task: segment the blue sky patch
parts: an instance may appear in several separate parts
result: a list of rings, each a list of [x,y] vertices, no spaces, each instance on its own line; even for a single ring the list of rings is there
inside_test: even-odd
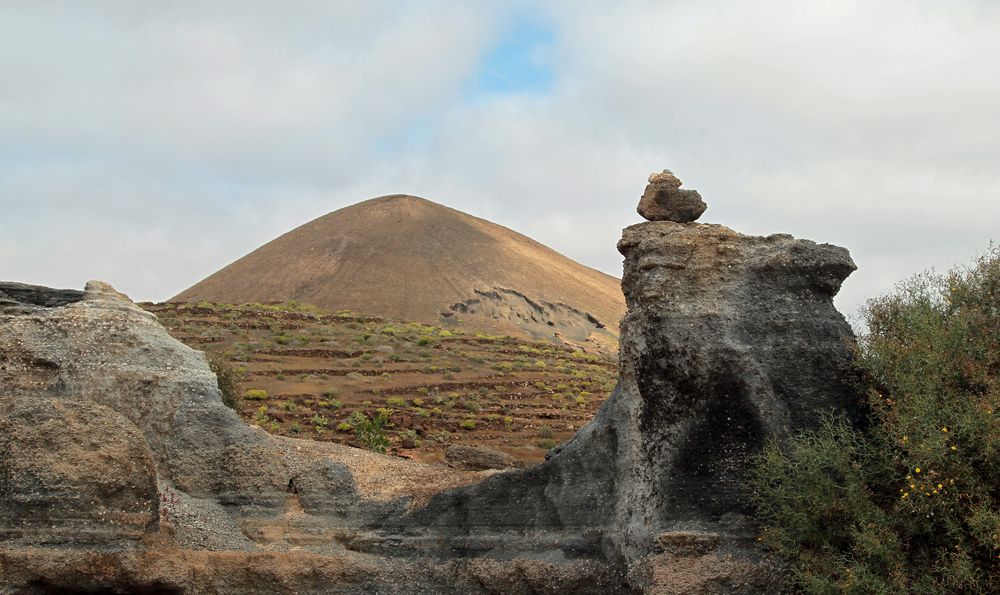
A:
[[[457,95],[451,97],[443,104],[407,121],[391,132],[376,140],[373,147],[376,154],[383,158],[403,153],[425,151],[433,144],[438,127],[451,102],[475,103],[480,100],[501,95],[532,93],[545,93],[550,90],[555,78],[548,54],[556,39],[553,27],[547,22],[532,16],[521,16],[510,21],[493,43],[485,51],[465,84],[461,85]]]
[[[514,21],[504,34],[500,36],[496,45],[484,55],[468,86],[468,93],[472,99],[484,95],[531,92],[538,93],[547,91],[555,79],[547,54],[555,41],[555,32],[549,23],[531,18],[521,18]]]

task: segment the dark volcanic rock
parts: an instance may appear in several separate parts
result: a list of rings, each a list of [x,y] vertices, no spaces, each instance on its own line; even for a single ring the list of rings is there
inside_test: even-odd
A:
[[[627,227],[618,248],[626,257],[623,285],[630,310],[623,322],[630,339],[622,343],[622,384],[635,396],[645,459],[662,462],[653,473],[652,493],[661,494],[647,513],[675,527],[684,521],[715,522],[728,514],[746,512],[747,497],[742,478],[748,455],[757,451],[767,439],[785,440],[792,431],[817,426],[819,413],[830,407],[861,415],[851,379],[853,332],[831,303],[843,280],[856,268],[846,249],[780,235],[750,238],[718,225],[688,226],[659,221]]]
[[[661,173],[654,173],[649,176],[649,182],[640,200],[637,211],[644,218],[651,221],[670,221],[686,223],[696,221],[708,207],[696,190],[680,189],[682,183],[670,170],[665,170]]]
[[[489,476],[400,460],[341,446],[275,437],[245,423],[224,405],[204,357],[168,336],[155,320],[105,284],[91,283],[81,298],[56,307],[38,306],[52,297],[20,295],[17,309],[0,311],[0,402],[4,409],[2,448],[16,455],[0,466],[0,590],[58,589],[261,592],[665,592],[754,593],[774,591],[782,576],[754,546],[744,475],[748,460],[768,439],[783,440],[796,430],[816,426],[821,410],[832,407],[860,415],[851,380],[852,333],[831,301],[854,266],[846,250],[781,235],[750,238],[721,226],[663,222],[627,227],[618,248],[626,258],[623,286],[629,309],[622,325],[620,382],[593,420],[539,466]],[[79,527],[100,533],[101,552],[79,549],[65,533],[67,515],[80,510]],[[15,525],[16,506],[35,509],[25,518],[54,519],[55,531]],[[149,503],[152,465],[163,505],[159,524]],[[59,466],[61,450],[86,459],[72,473]],[[65,436],[45,434],[60,423],[73,431]],[[660,175],[654,183],[670,187],[672,176]],[[109,461],[106,479],[96,461]],[[109,515],[124,524],[102,524]],[[22,546],[43,541],[49,549]],[[134,550],[141,534],[144,550]]]
[[[739,554],[732,573],[727,592],[756,591],[774,575],[748,572],[747,567],[760,568],[753,545],[744,475],[748,460],[769,439],[784,440],[794,430],[817,426],[820,411],[832,406],[858,414],[858,401],[851,384],[852,331],[831,303],[843,280],[856,268],[845,249],[784,236],[746,237],[721,226],[652,222],[626,228],[618,249],[626,256],[623,285],[630,309],[623,323],[620,383],[592,421],[541,466],[491,477],[479,484],[439,494],[424,508],[409,514],[394,531],[420,526],[447,536],[452,547],[469,555],[491,551],[529,550],[548,559],[599,557],[629,573],[632,586],[650,586],[651,577],[633,571],[658,559],[654,545],[658,535],[680,531],[698,531],[722,536],[720,550]],[[514,541],[508,532],[514,527],[530,527],[535,531]]]
[[[13,282],[0,282],[0,311],[8,311],[12,312],[29,310],[33,307],[57,307],[80,301],[83,297],[83,292],[78,290],[56,289]]]

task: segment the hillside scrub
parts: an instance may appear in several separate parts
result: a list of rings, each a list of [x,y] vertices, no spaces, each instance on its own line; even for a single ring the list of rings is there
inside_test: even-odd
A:
[[[217,378],[217,384],[224,404],[238,413],[242,406],[242,397],[240,393],[241,386],[246,371],[233,365],[227,358],[220,354],[209,354],[207,357],[210,368]]]
[[[1000,398],[1000,249],[994,247],[967,269],[956,269],[943,276],[925,272],[898,286],[893,293],[870,301],[863,312],[869,331],[860,338],[858,360],[865,379],[863,388],[872,412],[871,424],[863,430],[854,429],[842,416],[831,413],[817,431],[798,435],[784,450],[772,445],[765,450],[752,474],[759,517],[765,526],[761,541],[788,561],[800,588],[811,593],[849,592],[864,593],[1000,593]]]

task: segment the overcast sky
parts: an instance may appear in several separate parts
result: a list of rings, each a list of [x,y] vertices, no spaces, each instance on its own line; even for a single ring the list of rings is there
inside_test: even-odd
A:
[[[1000,5],[989,1],[671,2],[607,1],[525,2],[170,2],[18,0],[0,3],[0,279],[78,288],[89,278],[105,279],[136,300],[164,300],[281,233],[320,215],[374,196],[411,193],[493,220],[534,238],[579,261],[620,277],[621,258],[614,248],[622,227],[640,221],[635,208],[649,172],[670,167],[710,205],[702,219],[753,234],[785,233],[848,247],[859,267],[837,301],[848,316],[866,299],[921,269],[966,263],[1000,235]]]

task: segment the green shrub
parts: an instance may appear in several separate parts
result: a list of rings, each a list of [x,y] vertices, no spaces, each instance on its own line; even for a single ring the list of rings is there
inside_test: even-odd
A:
[[[264,400],[268,398],[268,394],[265,390],[255,389],[247,389],[244,394],[244,398],[248,400]]]
[[[819,430],[799,435],[784,450],[767,447],[752,475],[759,517],[766,525],[762,541],[789,561],[799,585],[805,592],[912,593],[1000,593],[1000,421],[995,413],[1000,405],[1000,250],[994,248],[969,270],[956,270],[945,276],[924,273],[897,287],[894,293],[868,302],[864,315],[869,330],[859,342],[859,362],[873,419],[863,432],[852,427],[843,417],[828,414]]]
[[[475,429],[477,424],[475,420],[469,419],[465,419],[459,424],[462,428],[470,431]]]
[[[407,403],[406,399],[399,397],[388,397],[386,401],[387,404],[392,407],[402,408],[407,406]]]
[[[215,374],[223,403],[235,411],[240,413],[242,406],[242,398],[240,394],[241,384],[246,374],[246,369],[234,367],[224,355],[212,353],[207,355],[210,368]]]
[[[390,443],[384,430],[390,425],[389,418],[391,414],[391,409],[379,408],[370,417],[362,411],[356,411],[349,416],[349,422],[353,427],[357,439],[369,449],[381,453],[385,453]]]

